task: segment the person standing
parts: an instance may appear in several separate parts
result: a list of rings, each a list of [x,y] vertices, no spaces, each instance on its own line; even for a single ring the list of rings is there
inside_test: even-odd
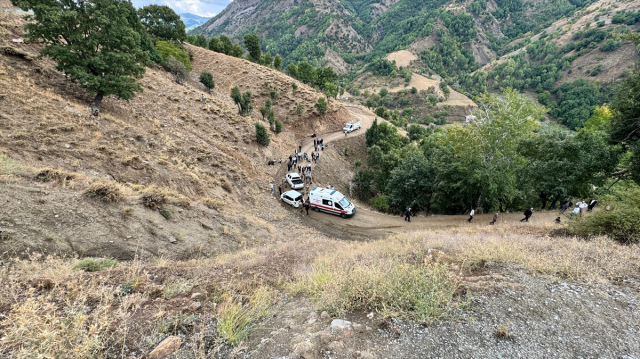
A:
[[[597,202],[595,199],[593,199],[589,202],[588,207],[588,211],[590,211],[596,206]]]
[[[278,187],[279,191],[279,194],[281,197],[282,193],[282,187],[280,184]]]
[[[301,153],[302,147],[300,144],[298,148],[298,153]]]
[[[471,210],[469,214],[470,218],[469,216],[468,222],[471,223],[473,219],[475,214],[475,211],[472,207]]]
[[[586,201],[582,201],[580,205],[580,215],[582,216],[583,212],[584,214],[585,208],[588,208],[588,205]]]
[[[274,192],[274,184],[272,183],[270,183],[270,189],[272,195]]]
[[[494,212],[492,222],[491,220],[490,225],[494,225],[497,222],[499,214],[498,212]]]
[[[304,203],[304,208],[306,211],[306,215],[310,215],[309,214],[310,201],[308,197],[307,197],[306,201]]]
[[[405,212],[405,221],[411,222],[409,221],[411,221],[410,217],[411,219],[411,208],[408,208]]]
[[[525,217],[524,218],[520,220],[520,222],[527,221],[525,222],[529,222],[530,217],[531,217],[533,212],[533,208],[529,208],[531,209],[527,209],[524,213]]]

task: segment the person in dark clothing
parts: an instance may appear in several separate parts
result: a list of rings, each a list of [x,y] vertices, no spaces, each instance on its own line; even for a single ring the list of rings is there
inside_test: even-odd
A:
[[[309,213],[310,201],[308,197],[304,203],[304,209],[306,210],[306,214],[309,215]]]
[[[492,222],[491,220],[490,225],[494,225],[497,222],[499,213],[498,212],[494,212]]]
[[[557,224],[560,224],[561,222],[561,217],[557,217],[555,220],[556,225]]]
[[[561,214],[565,212],[569,207],[569,205],[570,201],[567,201],[561,206],[560,211]]]
[[[298,148],[298,153],[301,153],[301,149],[302,147],[300,144]]]
[[[590,211],[596,206],[597,202],[595,199],[593,199],[589,202],[588,207],[588,211]]]
[[[408,208],[405,213],[405,221],[406,221],[410,222],[411,220],[410,221],[411,215],[411,208]]]
[[[282,187],[280,184],[278,188],[279,192],[280,197],[282,194]]]
[[[527,221],[525,222],[529,222],[530,217],[531,217],[533,212],[533,208],[529,208],[531,209],[527,209],[524,213],[525,217],[524,218],[520,220],[520,222]]]

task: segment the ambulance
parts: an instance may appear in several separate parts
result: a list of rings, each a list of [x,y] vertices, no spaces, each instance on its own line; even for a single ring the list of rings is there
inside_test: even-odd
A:
[[[338,215],[344,218],[350,217],[354,215],[356,211],[355,205],[348,200],[343,194],[334,189],[315,187],[309,192],[310,207],[317,212],[321,211]]]

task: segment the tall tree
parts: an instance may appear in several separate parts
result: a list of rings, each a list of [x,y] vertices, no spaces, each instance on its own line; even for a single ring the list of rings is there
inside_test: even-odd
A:
[[[232,42],[227,36],[223,35],[221,35],[219,39],[220,43],[219,47],[220,51],[219,52],[229,55],[232,53],[234,44]]]
[[[130,1],[118,0],[87,0],[83,1],[61,0],[12,0],[13,4],[26,11],[33,11],[27,18],[29,22],[25,26],[27,36],[31,41],[44,43],[41,54],[57,61],[57,70],[65,72],[68,79],[77,83],[88,92],[95,95],[93,102],[94,111],[99,111],[101,102],[104,96],[112,95],[127,100],[143,89],[134,79],[143,77],[147,60],[146,53],[140,49],[140,36],[131,26],[127,19],[131,11],[135,11]]]
[[[141,22],[149,34],[153,36],[157,40],[163,40],[177,42],[185,41],[187,37],[185,30],[185,26],[179,15],[174,12],[170,7],[163,5],[157,5],[154,4],[145,6],[138,10],[138,14]]]
[[[326,113],[328,106],[327,101],[323,98],[325,97],[320,97],[317,102],[314,106],[317,110],[320,115],[322,115],[325,113]]]
[[[211,89],[215,88],[215,83],[213,77],[213,75],[208,71],[203,71],[200,75],[199,81],[207,88],[210,93]]]
[[[275,58],[274,59],[273,65],[276,70],[280,70],[282,65],[282,60],[279,54],[276,54]]]
[[[254,34],[246,34],[244,38],[243,42],[253,62],[257,62],[260,60],[261,52],[260,44],[260,40],[258,36]]]

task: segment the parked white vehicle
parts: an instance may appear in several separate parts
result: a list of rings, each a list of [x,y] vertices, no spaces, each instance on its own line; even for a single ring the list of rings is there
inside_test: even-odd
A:
[[[290,190],[286,192],[285,192],[280,196],[281,200],[287,203],[296,208],[298,208],[302,205],[303,201],[303,195],[300,193],[294,190]]]
[[[304,183],[298,173],[292,172],[293,173],[288,173],[285,177],[287,182],[292,189],[303,189],[304,187]]]
[[[350,217],[354,215],[356,211],[355,205],[348,200],[342,193],[334,189],[314,187],[309,193],[310,205],[316,212],[322,211],[338,215],[344,218]]]
[[[361,128],[361,122],[356,122],[358,123],[349,123],[344,126],[343,131],[343,132],[348,133],[349,133]]]

